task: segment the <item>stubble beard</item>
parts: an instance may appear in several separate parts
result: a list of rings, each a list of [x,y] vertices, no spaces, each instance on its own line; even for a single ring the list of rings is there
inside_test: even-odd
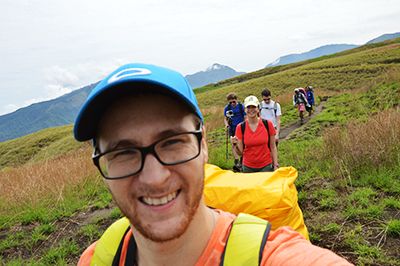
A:
[[[196,191],[192,198],[187,197],[184,199],[185,207],[184,205],[183,217],[178,225],[176,225],[170,230],[170,234],[164,234],[162,235],[158,234],[152,230],[151,225],[146,225],[140,217],[140,215],[135,211],[133,206],[127,206],[118,202],[114,196],[114,198],[121,211],[129,220],[134,229],[138,231],[141,235],[150,240],[156,242],[160,243],[170,241],[178,238],[184,234],[188,228],[191,222],[199,207],[201,201],[204,188],[204,180],[203,178],[199,189],[195,187]]]

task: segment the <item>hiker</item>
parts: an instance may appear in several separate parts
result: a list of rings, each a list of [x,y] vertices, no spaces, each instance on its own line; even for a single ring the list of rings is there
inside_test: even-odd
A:
[[[309,116],[311,116],[313,111],[313,107],[315,103],[314,97],[313,88],[312,86],[306,86],[305,90],[306,94],[305,94],[307,99],[308,105],[306,105],[306,110],[309,114]]]
[[[307,99],[305,95],[305,90],[302,88],[297,88],[295,89],[294,90],[293,101],[293,105],[298,108],[299,115],[301,124],[303,124],[304,120],[304,111],[307,109],[305,109],[308,104]]]
[[[281,120],[281,107],[279,103],[271,99],[272,95],[270,91],[271,90],[265,89],[261,92],[262,100],[262,101],[260,105],[260,117],[265,120],[269,120],[273,123],[276,133],[275,138],[276,146],[278,146]]]
[[[243,155],[242,171],[245,173],[256,172],[264,172],[273,171],[279,168],[275,138],[276,132],[271,120],[262,120],[259,116],[259,102],[256,96],[252,95],[245,98],[244,104],[247,117],[246,121],[237,126],[235,136],[230,139],[238,154]]]
[[[115,223],[105,232],[101,238],[86,249],[79,260],[78,265],[159,265],[219,265],[226,261],[235,262],[242,266],[249,257],[263,265],[315,265],[351,265],[331,251],[313,245],[299,234],[288,227],[283,227],[275,231],[264,229],[262,233],[233,234],[243,226],[232,225],[236,215],[207,207],[202,200],[204,180],[204,168],[208,158],[208,151],[203,117],[192,89],[182,75],[174,71],[153,65],[139,64],[128,64],[117,69],[96,86],[89,95],[78,114],[74,127],[74,136],[79,141],[91,141],[94,149],[93,160],[120,210],[127,218]],[[247,237],[259,236],[259,247],[266,242],[262,249],[245,249],[250,243]],[[236,251],[224,250],[227,241],[240,243]],[[247,228],[259,228],[253,223],[245,223]],[[121,226],[126,221],[131,227]],[[246,250],[242,255],[238,255],[240,250]],[[230,231],[233,226],[235,231]]]
[[[235,135],[236,126],[245,120],[245,116],[246,114],[242,103],[238,102],[237,95],[233,92],[227,94],[226,98],[228,102],[224,109],[224,122],[228,133],[227,137],[229,138]],[[234,162],[233,171],[240,171],[242,167],[240,157],[232,146],[232,153],[234,158]]]

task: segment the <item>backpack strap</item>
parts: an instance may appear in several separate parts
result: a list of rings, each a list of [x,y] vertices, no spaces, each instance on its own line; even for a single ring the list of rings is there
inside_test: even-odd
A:
[[[244,121],[240,123],[241,130],[242,134],[242,137],[243,151],[245,147],[244,136],[246,125],[246,121]]]
[[[270,137],[269,128],[268,121],[263,119],[262,119],[262,121],[267,131],[268,139],[268,149],[270,149]]]
[[[240,111],[240,114],[243,120],[244,120],[244,115],[245,117],[244,111],[245,113],[244,108],[244,107],[242,103],[238,102],[239,107]]]
[[[268,221],[252,215],[240,213],[233,222],[224,250],[221,257],[220,266],[243,265],[260,265],[262,260],[263,251],[267,241],[271,226]]]
[[[129,230],[130,226],[129,220],[125,217],[120,219],[115,222],[108,228],[97,242],[94,254],[91,261],[91,265],[114,265],[118,265],[122,247],[122,243],[125,236]],[[114,244],[116,243],[121,243],[118,245]]]

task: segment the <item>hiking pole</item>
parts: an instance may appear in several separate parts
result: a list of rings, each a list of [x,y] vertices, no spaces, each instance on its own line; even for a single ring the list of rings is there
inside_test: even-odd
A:
[[[228,133],[229,127],[226,127],[226,131],[225,129],[226,133],[226,162],[228,159]]]

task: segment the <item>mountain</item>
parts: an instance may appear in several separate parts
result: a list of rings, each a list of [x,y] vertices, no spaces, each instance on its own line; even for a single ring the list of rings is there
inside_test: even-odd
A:
[[[328,55],[344,51],[345,50],[352,49],[358,47],[358,45],[346,44],[329,44],[331,45],[326,45],[310,50],[310,51],[298,54],[291,54],[280,57],[278,59],[271,63],[265,67],[269,67],[281,65],[293,63],[310,59],[316,58],[321,56]]]
[[[230,67],[215,63],[204,71],[197,72],[193,74],[187,75],[185,77],[188,81],[192,88],[198,88],[208,84],[213,83],[230,78],[246,73],[244,72],[238,72],[231,68]]]
[[[80,108],[90,92],[96,84],[92,84],[52,100],[36,103],[5,115],[0,116],[0,142],[29,134],[45,128],[59,126],[73,123]]]
[[[396,32],[398,33],[386,34],[384,34],[378,37],[367,42],[366,44],[376,43],[400,37],[400,32]]]
[[[358,47],[360,45],[346,44],[332,44],[328,45],[325,45],[314,49],[307,52],[296,54],[291,54],[280,57],[273,62],[265,66],[268,67],[283,65],[293,63],[310,59],[316,58],[321,56],[328,55],[340,52]],[[389,34],[384,34],[365,43],[366,44],[376,43],[400,37],[400,32]]]

